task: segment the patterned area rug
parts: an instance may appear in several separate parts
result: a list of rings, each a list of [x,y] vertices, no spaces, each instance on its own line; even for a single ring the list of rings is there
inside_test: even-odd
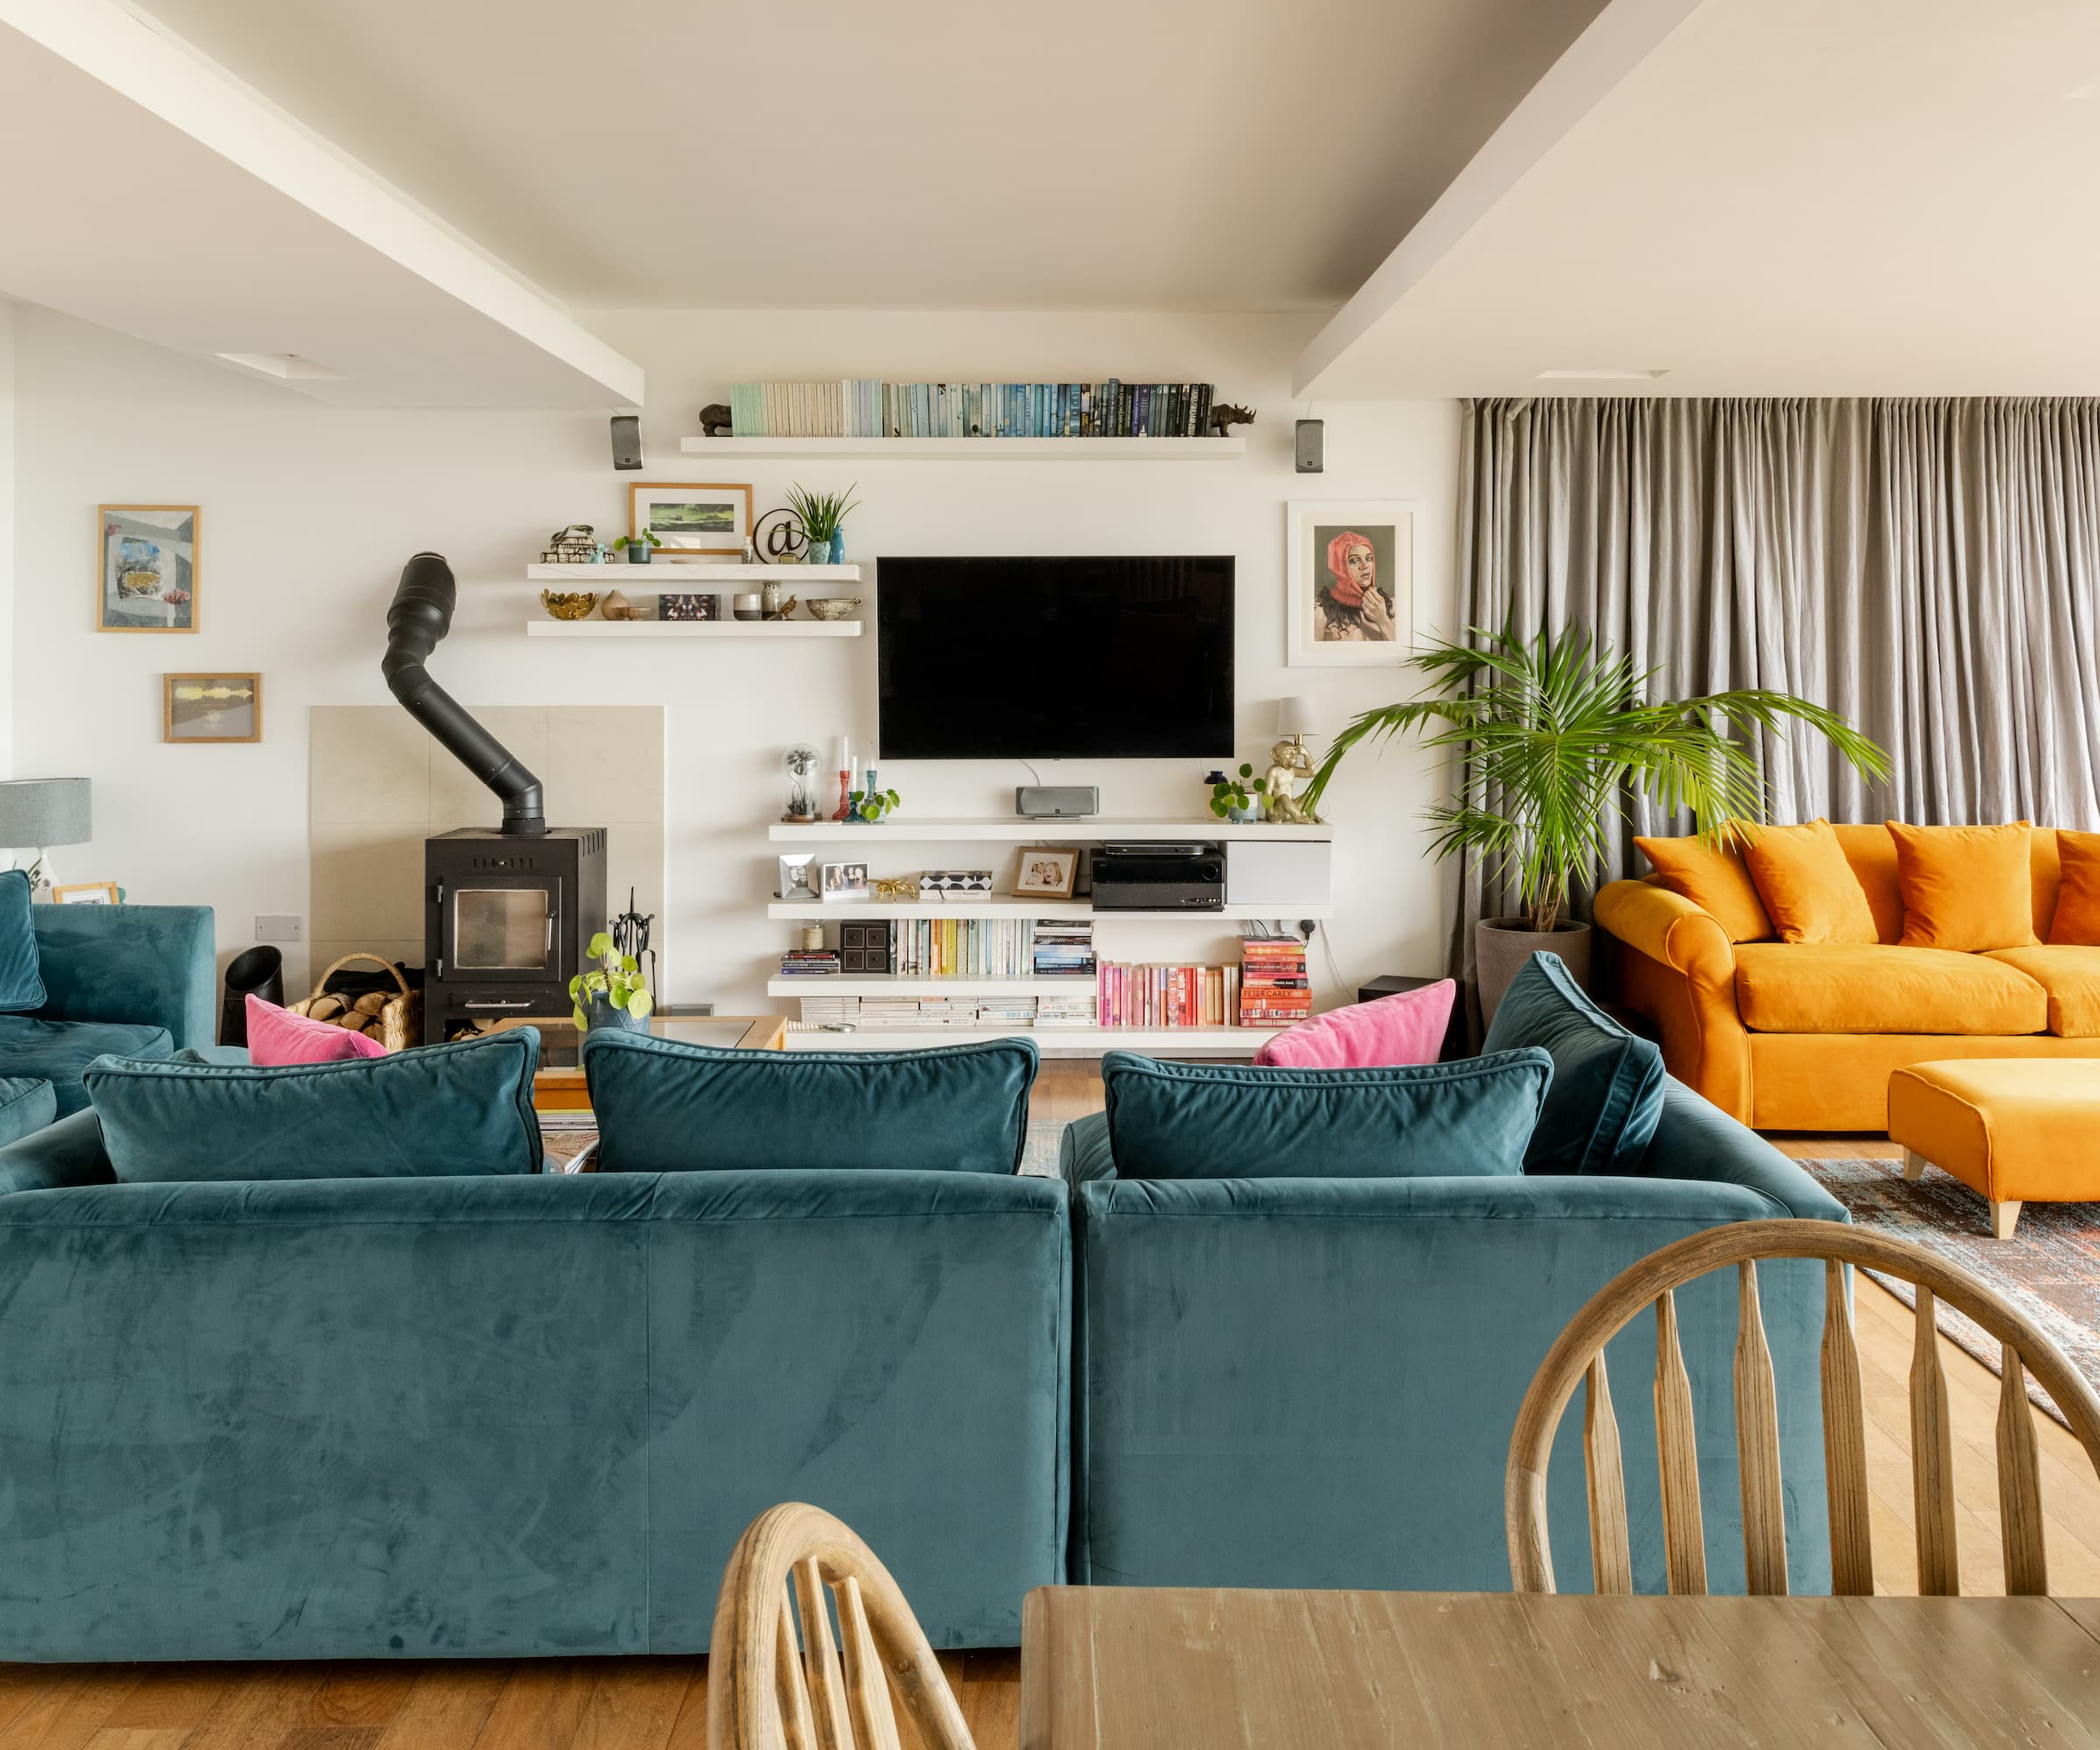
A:
[[[1895,1158],[1803,1158],[1797,1162],[1845,1206],[1856,1222],[1921,1243],[1979,1278],[2031,1318],[2053,1339],[2087,1379],[2100,1388],[2100,1203],[2028,1203],[2024,1206],[2012,1239],[2001,1242],[1990,1237],[1987,1204],[1979,1195],[1938,1169],[1929,1168],[1918,1184],[1906,1181]],[[1940,1304],[1936,1317],[1941,1333],[1996,1374],[2000,1371],[1999,1344],[1965,1317]],[[1908,1284],[1873,1274],[1907,1306],[1915,1306],[1914,1292]],[[2061,1411],[2029,1378],[2029,1396],[2060,1422]]]

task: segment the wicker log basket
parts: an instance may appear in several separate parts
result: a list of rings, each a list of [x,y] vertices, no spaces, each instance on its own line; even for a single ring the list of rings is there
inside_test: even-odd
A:
[[[326,969],[306,999],[289,1005],[290,1012],[341,1026],[374,1039],[391,1053],[420,1043],[421,1022],[418,999],[396,966],[376,955],[360,951],[345,956]],[[396,995],[376,990],[354,998],[326,990],[329,978],[355,961],[369,961],[387,970],[400,988]]]

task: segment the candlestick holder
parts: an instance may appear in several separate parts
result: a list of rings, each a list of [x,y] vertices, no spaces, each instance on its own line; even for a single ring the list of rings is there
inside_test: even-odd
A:
[[[850,783],[850,771],[842,768],[837,774],[840,786],[840,795],[838,808],[830,818],[835,822],[846,822],[852,817],[849,794]]]

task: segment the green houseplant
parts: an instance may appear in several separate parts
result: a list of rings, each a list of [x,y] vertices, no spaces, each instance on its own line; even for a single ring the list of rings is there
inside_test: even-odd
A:
[[[600,964],[570,979],[568,990],[574,1005],[573,1020],[580,1032],[595,1025],[636,1031],[646,1030],[648,1018],[653,1008],[653,997],[635,956],[618,950],[610,934],[601,931],[592,936],[585,952]]]
[[[859,503],[850,497],[854,486],[836,494],[816,493],[798,485],[790,488],[787,494],[788,508],[793,512],[808,543],[808,564],[837,564],[843,561],[843,522],[845,515]]]
[[[1580,626],[1522,641],[1511,632],[1473,632],[1474,645],[1437,642],[1410,662],[1431,678],[1432,695],[1362,713],[1334,740],[1306,798],[1315,804],[1348,752],[1365,741],[1424,729],[1424,745],[1455,754],[1461,774],[1457,794],[1427,809],[1436,858],[1463,852],[1478,858],[1489,878],[1513,889],[1522,915],[1480,920],[1475,939],[1482,1012],[1488,1016],[1530,954],[1548,948],[1586,974],[1590,927],[1564,918],[1572,889],[1594,881],[1634,792],[1670,813],[1689,808],[1703,837],[1727,844],[1764,817],[1765,786],[1751,737],[1801,724],[1825,737],[1846,760],[1871,779],[1886,775],[1887,754],[1833,710],[1785,693],[1754,687],[1670,701],[1647,696],[1656,670],[1640,671]]]
[[[652,561],[654,550],[661,547],[661,542],[651,531],[645,529],[638,536],[621,536],[612,542],[614,551],[625,551],[628,564],[646,564]]]
[[[1266,777],[1254,778],[1251,763],[1242,762],[1239,766],[1236,779],[1228,778],[1213,785],[1209,807],[1214,816],[1236,822],[1245,822],[1256,818],[1254,797],[1265,794],[1267,787]]]

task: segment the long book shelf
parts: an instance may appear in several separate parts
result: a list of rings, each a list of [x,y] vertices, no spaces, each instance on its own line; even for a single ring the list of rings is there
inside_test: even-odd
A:
[[[805,1026],[791,1019],[783,1040],[789,1050],[910,1050],[946,1044],[979,1043],[1022,1036],[1034,1040],[1042,1054],[1052,1056],[1097,1056],[1108,1049],[1127,1049],[1159,1056],[1190,1055],[1210,1057],[1251,1055],[1283,1028],[1275,1026],[1148,1028],[1082,1026],[1016,1026],[991,1029],[949,1026],[843,1032]]]

